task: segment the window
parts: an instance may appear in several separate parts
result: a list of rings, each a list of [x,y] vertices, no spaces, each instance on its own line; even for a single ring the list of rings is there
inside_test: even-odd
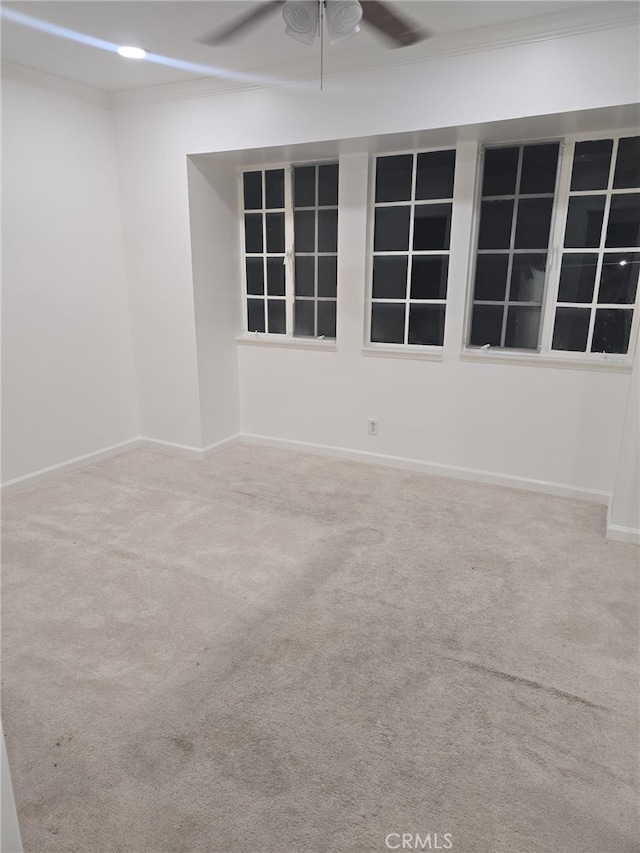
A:
[[[479,228],[475,269],[469,342],[471,346],[487,346],[517,349],[536,349],[539,343],[543,302],[548,264],[560,142],[520,145],[485,149],[482,176]]]
[[[455,149],[382,156],[376,158],[370,340],[377,343],[442,347],[443,343],[446,305],[455,162]]]
[[[244,260],[247,331],[286,336],[305,337],[336,338],[336,328],[338,210],[338,163],[244,171],[242,178],[244,210]]]

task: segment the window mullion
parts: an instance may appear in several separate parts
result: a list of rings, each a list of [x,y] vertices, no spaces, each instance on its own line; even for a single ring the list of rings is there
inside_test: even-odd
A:
[[[547,281],[542,321],[541,350],[545,354],[551,351],[560,276],[563,257],[564,235],[568,210],[570,187],[575,143],[568,144],[562,143],[560,150],[560,162],[555,201],[555,209],[552,234],[552,238],[550,242]]]
[[[285,196],[284,200],[285,224],[285,299],[286,325],[286,337],[293,337],[294,299],[295,258],[293,203],[293,193],[292,189],[293,179],[293,168],[289,166],[286,170],[286,177],[284,190]]]

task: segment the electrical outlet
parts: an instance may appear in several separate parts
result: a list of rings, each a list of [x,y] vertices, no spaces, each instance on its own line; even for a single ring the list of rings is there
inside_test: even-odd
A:
[[[368,435],[378,435],[378,418],[370,418],[368,422]]]

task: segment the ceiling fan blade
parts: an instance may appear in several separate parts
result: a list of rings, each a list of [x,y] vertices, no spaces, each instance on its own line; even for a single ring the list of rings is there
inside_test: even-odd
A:
[[[409,46],[428,38],[431,34],[429,30],[400,16],[391,8],[389,4],[378,0],[361,0],[364,21],[378,30],[393,43],[392,47],[396,48]]]
[[[229,24],[197,40],[209,46],[216,46],[231,40],[235,37],[249,30],[261,20],[273,12],[284,4],[285,0],[269,0],[246,14],[238,17]]]

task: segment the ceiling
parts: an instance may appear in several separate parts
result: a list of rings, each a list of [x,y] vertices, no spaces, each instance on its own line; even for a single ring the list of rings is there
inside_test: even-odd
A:
[[[210,77],[227,78],[236,85],[293,80],[309,75],[319,64],[319,46],[305,46],[285,35],[281,12],[277,10],[241,38],[213,49],[196,41],[260,4],[251,0],[224,0],[220,2],[181,0],[85,0],[69,2],[26,0],[2,3],[2,59],[112,93]],[[610,16],[638,13],[637,0],[597,3],[586,0],[446,0],[442,2],[391,2],[396,11],[429,28],[434,36],[427,41],[401,50],[390,50],[378,34],[365,25],[356,37],[337,46],[325,45],[324,62],[327,74],[349,67],[379,67],[398,61],[409,62],[428,57],[430,51],[441,49],[472,34],[476,44],[495,41],[497,33],[517,34],[519,28],[535,37],[536,25],[543,31],[545,23],[569,15],[577,19],[596,8]],[[141,46],[154,55],[155,61],[128,60],[107,49],[82,42],[85,37],[102,40],[113,45],[129,44]],[[30,18],[71,31],[58,35],[11,19],[13,12]]]

